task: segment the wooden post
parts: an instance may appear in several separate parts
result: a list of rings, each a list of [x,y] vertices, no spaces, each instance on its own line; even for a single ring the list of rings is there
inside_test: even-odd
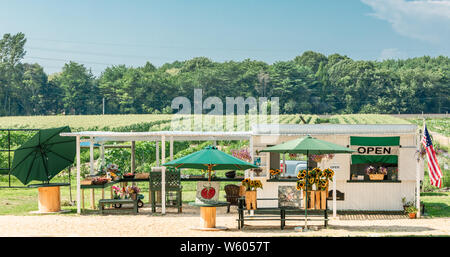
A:
[[[91,209],[95,209],[95,192],[93,187],[91,190]]]
[[[336,192],[336,175],[334,175],[333,178],[333,193],[332,191],[333,199],[333,218],[336,218],[337,214],[337,206],[336,195],[337,197]]]
[[[90,142],[89,140],[90,144],[90,175],[95,175],[94,166],[94,144],[93,137],[90,137]]]
[[[314,191],[310,191],[311,192],[308,192],[309,197],[310,195],[310,201],[309,203],[310,205],[308,209],[315,209],[315,195]]]
[[[82,197],[81,199],[82,205],[82,209],[86,208],[85,207],[84,200],[84,189],[81,189],[81,193]]]
[[[77,174],[77,213],[80,214],[81,214],[81,166],[80,161],[81,163],[80,148],[80,136],[76,136],[76,156]]]
[[[156,149],[156,166],[158,167],[160,166],[160,162],[159,147],[159,141],[156,141],[155,145]]]
[[[416,215],[418,219],[421,215],[420,202],[420,160],[421,162],[420,153],[420,148],[421,136],[420,129],[416,139],[416,143],[417,147],[416,152],[417,156],[416,165],[416,207],[418,211]],[[425,122],[424,120],[424,126],[422,127],[425,127]]]
[[[105,154],[105,147],[103,143],[102,142],[100,150],[101,152],[101,165],[104,166],[106,165]]]
[[[162,214],[165,214],[166,200],[166,181],[165,172],[166,170],[165,166],[162,166],[161,175],[162,173],[161,180],[161,198]],[[161,163],[164,164],[165,162],[165,136],[163,135],[161,139]]]
[[[135,172],[135,141],[132,141],[131,144],[131,173],[134,174]]]

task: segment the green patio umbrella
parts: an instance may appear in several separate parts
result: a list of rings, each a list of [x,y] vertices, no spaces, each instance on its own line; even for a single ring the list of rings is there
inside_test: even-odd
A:
[[[11,174],[15,176],[25,185],[34,180],[42,181],[48,183],[54,176],[73,163],[76,152],[76,142],[75,138],[62,137],[58,135],[63,132],[71,132],[70,127],[66,126],[57,128],[45,129],[39,131],[30,139],[14,151],[14,157],[11,170]]]
[[[289,153],[313,154],[317,154],[344,153],[351,153],[356,151],[349,148],[329,142],[312,137],[309,134],[308,136],[285,142],[281,144],[269,147],[259,152],[266,152]]]
[[[260,152],[290,153],[296,153],[305,154],[307,157],[307,170],[308,166],[309,154],[326,154],[351,153],[356,151],[346,147],[322,140],[307,135],[307,136],[293,140],[261,150]],[[305,206],[305,228],[307,228],[307,206]],[[308,201],[308,197],[307,190],[305,190],[306,194],[306,201]],[[306,187],[308,183],[308,179],[306,179]]]
[[[211,171],[214,170],[227,170],[225,169],[243,170],[251,168],[257,168],[258,166],[252,164],[239,159],[235,157],[225,153],[219,150],[214,146],[207,146],[202,150],[164,164],[162,165],[178,168],[182,168],[207,169],[209,174],[209,182],[211,179]]]

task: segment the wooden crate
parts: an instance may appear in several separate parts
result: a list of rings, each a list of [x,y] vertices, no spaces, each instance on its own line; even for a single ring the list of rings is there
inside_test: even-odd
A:
[[[256,210],[257,206],[256,195],[257,197],[256,191],[246,191],[245,194],[245,198],[246,206],[247,210]]]
[[[307,209],[314,210],[322,210],[326,209],[326,201],[328,189],[324,190],[317,190],[307,191],[308,195],[308,204]],[[306,206],[306,197],[304,197],[304,205]],[[303,191],[304,196],[305,196],[305,191]]]

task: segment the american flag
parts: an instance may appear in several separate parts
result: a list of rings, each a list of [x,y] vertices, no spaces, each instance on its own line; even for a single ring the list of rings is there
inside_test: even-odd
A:
[[[426,124],[424,127],[424,134],[422,139],[422,143],[426,150],[426,152],[428,167],[429,175],[432,186],[433,185],[440,188],[442,183],[442,176],[443,176],[437,160],[436,154],[433,147],[431,138],[427,129]]]

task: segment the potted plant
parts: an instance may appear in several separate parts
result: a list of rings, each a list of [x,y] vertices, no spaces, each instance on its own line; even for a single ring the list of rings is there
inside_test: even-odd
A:
[[[262,168],[255,168],[251,170],[255,173],[256,176],[260,176],[262,171],[263,171]]]
[[[415,206],[411,205],[412,206],[408,206],[406,209],[406,213],[407,212],[410,219],[414,219],[416,218],[416,214],[418,210]]]
[[[383,180],[385,175],[387,174],[387,169],[384,167],[379,167],[378,171],[375,167],[374,167],[370,165],[370,166],[367,167],[365,171],[368,176],[369,176],[370,180]]]
[[[271,169],[270,172],[270,177],[275,179],[279,179],[281,173],[280,169]]]
[[[393,169],[391,173],[391,180],[396,181],[398,178],[398,169]]]
[[[246,190],[245,193],[245,197],[247,209],[250,210],[250,209],[255,210],[256,208],[256,189],[258,188],[262,188],[262,184],[260,180],[252,180],[248,178],[247,178],[242,181],[242,186],[244,186]]]
[[[137,195],[140,191],[140,188],[136,186],[132,185],[134,186],[129,186],[128,189],[128,194],[129,194],[131,199],[133,200],[137,200]]]
[[[120,196],[120,191],[121,191],[119,187],[117,186],[112,186],[113,194],[113,199],[118,199],[122,198]]]

